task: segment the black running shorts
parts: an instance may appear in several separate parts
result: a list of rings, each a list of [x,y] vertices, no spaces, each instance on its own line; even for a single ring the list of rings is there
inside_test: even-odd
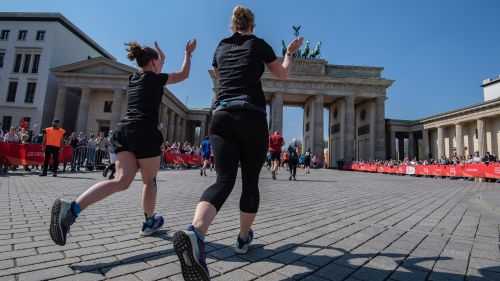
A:
[[[274,161],[279,161],[281,158],[281,152],[277,151],[273,152],[274,151],[269,152],[271,153],[271,160]]]
[[[163,137],[160,131],[155,128],[146,128],[139,126],[127,125],[118,127],[116,131],[113,134],[111,142],[113,147],[113,152],[116,153],[127,151],[135,154],[136,159],[140,159],[156,157],[161,155],[161,146],[163,142]]]

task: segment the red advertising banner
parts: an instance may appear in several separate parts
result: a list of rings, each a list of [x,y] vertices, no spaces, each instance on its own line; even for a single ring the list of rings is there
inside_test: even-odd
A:
[[[371,172],[390,174],[392,174],[426,176],[445,177],[470,177],[500,179],[500,163],[493,163],[489,164],[481,163],[450,165],[423,165],[409,166],[405,165],[395,166],[388,166],[376,164],[368,164],[354,163],[349,165],[348,164],[344,165],[344,169],[356,171]]]
[[[44,161],[44,153],[42,150],[42,145],[38,144],[20,144],[4,143],[0,143],[0,158],[3,163],[11,165],[42,165]],[[72,158],[72,148],[69,146],[64,146],[59,155],[59,159],[60,163],[66,162],[70,162]]]
[[[500,164],[496,163],[494,164],[485,165],[484,169],[484,173],[486,178],[500,179]]]
[[[167,163],[177,165],[197,166],[201,166],[202,161],[201,157],[198,155],[192,155],[175,153],[170,151],[166,151],[165,153],[164,151],[164,158]]]

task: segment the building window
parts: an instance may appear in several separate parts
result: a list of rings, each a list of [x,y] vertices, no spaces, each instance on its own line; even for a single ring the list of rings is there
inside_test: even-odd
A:
[[[41,31],[37,31],[36,40],[39,41],[43,41],[45,37],[45,31],[39,30]]]
[[[36,89],[36,82],[29,82],[27,85],[27,87],[25,99],[25,103],[32,103],[34,102],[34,98]]]
[[[31,60],[31,54],[25,54],[25,57],[23,67],[23,73],[27,73],[29,72],[29,68]]]
[[[2,68],[4,64],[4,62],[5,52],[0,52],[0,68]]]
[[[20,127],[23,128],[28,129],[30,126],[31,118],[29,117],[23,117],[20,122]]]
[[[112,111],[112,101],[105,101],[104,104],[104,112],[107,113],[111,113]]]
[[[40,54],[35,54],[34,57],[33,65],[32,66],[32,71],[30,72],[34,73],[38,73],[38,69],[40,60]]]
[[[1,30],[0,35],[0,40],[8,40],[8,35],[9,37],[10,30]]]
[[[27,30],[20,30],[18,33],[18,40],[21,41],[25,41],[26,39],[27,34]]]
[[[17,85],[18,85],[17,81],[11,81],[9,84],[8,89],[7,100],[5,101],[10,102],[15,102],[16,95],[17,89]]]
[[[20,69],[22,60],[22,54],[16,54],[15,62],[13,71],[14,73],[18,73]]]
[[[12,123],[12,116],[3,116],[2,126],[2,130],[5,131],[9,131]]]
[[[363,109],[360,113],[361,122],[362,120],[363,122],[366,118],[366,115],[367,113],[365,109]]]

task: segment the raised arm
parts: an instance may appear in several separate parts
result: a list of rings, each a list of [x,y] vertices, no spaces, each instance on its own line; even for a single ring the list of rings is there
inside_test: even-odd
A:
[[[267,65],[267,66],[273,75],[280,79],[288,79],[288,73],[289,67],[291,64],[293,58],[293,54],[299,49],[303,42],[303,37],[297,37],[288,45],[286,53],[283,59],[282,63],[281,63],[277,60],[274,61],[268,64]]]
[[[196,39],[191,40],[186,43],[184,58],[181,70],[178,72],[169,73],[169,77],[167,81],[167,84],[174,84],[182,81],[188,78],[189,76],[191,64],[191,58],[192,54],[196,48]]]

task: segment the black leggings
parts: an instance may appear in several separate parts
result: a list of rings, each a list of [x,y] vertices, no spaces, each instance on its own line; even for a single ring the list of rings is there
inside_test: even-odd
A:
[[[242,192],[240,200],[240,211],[248,213],[256,213],[258,209],[260,199],[258,185],[259,175],[264,162],[266,158],[268,137],[268,131],[266,117],[263,113],[251,111],[235,111],[231,112],[223,111],[216,111],[212,117],[212,121],[210,127],[210,140],[214,150],[215,158],[215,167],[217,174],[217,178],[216,183],[207,188],[201,197],[201,201],[205,201],[210,203],[219,211],[234,187],[238,170],[238,163],[241,163],[242,185]]]
[[[295,178],[296,177],[297,163],[298,162],[289,161],[288,166],[289,164],[290,175]]]

